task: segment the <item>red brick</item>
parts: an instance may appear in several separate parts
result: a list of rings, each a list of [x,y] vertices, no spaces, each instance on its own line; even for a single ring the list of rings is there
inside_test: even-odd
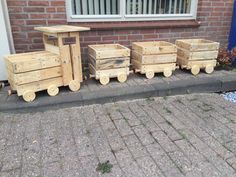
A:
[[[63,24],[67,24],[66,19],[62,20],[48,20],[48,24],[51,25],[56,25]]]
[[[50,14],[30,14],[30,18],[33,19],[48,19],[50,16]]]
[[[54,19],[65,19],[66,18],[66,14],[51,14],[51,18]]]
[[[47,1],[42,1],[36,0],[38,1],[29,1],[28,4],[30,6],[38,6],[36,7],[43,6],[48,6],[49,4],[49,2]]]
[[[65,1],[52,1],[51,4],[51,6],[65,6]]]
[[[8,7],[13,6],[26,6],[27,2],[26,4],[26,1],[20,1],[14,0],[16,1],[7,1],[7,3]]]
[[[28,25],[45,25],[46,24],[46,20],[27,20],[26,23]]]
[[[101,40],[105,41],[109,41],[118,40],[118,36],[105,36],[101,38],[103,39]]]
[[[46,12],[56,12],[56,8],[52,7],[48,7],[50,8],[46,8]]]
[[[45,12],[45,9],[41,7],[25,7],[24,10],[26,12],[35,12],[33,13],[40,12]]]
[[[29,17],[29,15],[27,14],[20,14],[16,13],[18,14],[12,14],[10,17],[10,19],[28,19]]]

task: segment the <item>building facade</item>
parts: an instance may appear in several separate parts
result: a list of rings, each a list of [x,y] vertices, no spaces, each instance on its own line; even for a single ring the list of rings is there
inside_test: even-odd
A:
[[[163,40],[173,42],[177,39],[186,38],[204,38],[220,42],[222,46],[227,44],[231,21],[233,5],[233,0],[220,0],[216,1],[212,0],[161,0],[96,0],[43,0],[7,0],[9,14],[15,49],[17,53],[24,52],[42,50],[44,47],[42,43],[42,34],[34,30],[35,26],[57,25],[64,24],[78,25],[91,27],[91,31],[81,33],[81,45],[82,49],[83,63],[86,64],[87,59],[87,46],[90,44],[113,43],[118,43],[130,47],[132,42],[141,41],[150,41]]]

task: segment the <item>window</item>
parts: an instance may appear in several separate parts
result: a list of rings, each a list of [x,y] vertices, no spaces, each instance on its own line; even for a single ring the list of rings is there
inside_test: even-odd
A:
[[[154,20],[164,20],[187,19],[196,19],[197,7],[198,0],[67,0],[67,9],[68,21],[86,22],[87,21],[131,21]]]

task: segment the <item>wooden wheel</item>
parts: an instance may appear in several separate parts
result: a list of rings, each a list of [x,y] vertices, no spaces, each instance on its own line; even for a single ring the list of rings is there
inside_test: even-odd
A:
[[[147,71],[146,74],[145,74],[147,79],[152,79],[154,77],[155,73],[152,71]]]
[[[76,80],[71,80],[73,81],[70,81],[69,85],[69,89],[74,92],[79,90],[80,88],[80,82]]]
[[[209,74],[213,73],[214,69],[215,68],[211,65],[207,65],[205,69],[205,71],[208,75]]]
[[[59,88],[55,85],[52,85],[48,87],[47,91],[48,95],[52,96],[56,96],[59,92]]]
[[[164,72],[163,73],[165,77],[170,77],[172,74],[172,70],[168,68],[164,69]]]
[[[25,91],[23,94],[23,99],[27,102],[32,102],[36,97],[36,96],[35,92],[31,91]]]
[[[117,78],[119,82],[124,83],[127,79],[127,75],[124,73],[120,73],[122,74],[119,74]]]
[[[107,85],[109,83],[110,79],[108,76],[101,76],[100,79],[100,83],[103,85]]]
[[[194,65],[193,67],[192,65],[191,72],[194,76],[195,75],[199,74],[200,70],[200,67],[196,65]]]

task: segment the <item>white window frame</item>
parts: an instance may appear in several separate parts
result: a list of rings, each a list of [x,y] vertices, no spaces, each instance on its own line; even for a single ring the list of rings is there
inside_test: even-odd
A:
[[[102,22],[107,21],[105,22],[120,21],[149,21],[168,20],[187,20],[196,19],[197,16],[198,0],[192,0],[192,1],[189,14],[142,14],[144,15],[134,14],[135,15],[129,14],[128,15],[125,13],[126,7],[126,0],[120,0],[120,14],[118,15],[73,15],[72,12],[72,5],[71,0],[66,0],[67,22]]]

